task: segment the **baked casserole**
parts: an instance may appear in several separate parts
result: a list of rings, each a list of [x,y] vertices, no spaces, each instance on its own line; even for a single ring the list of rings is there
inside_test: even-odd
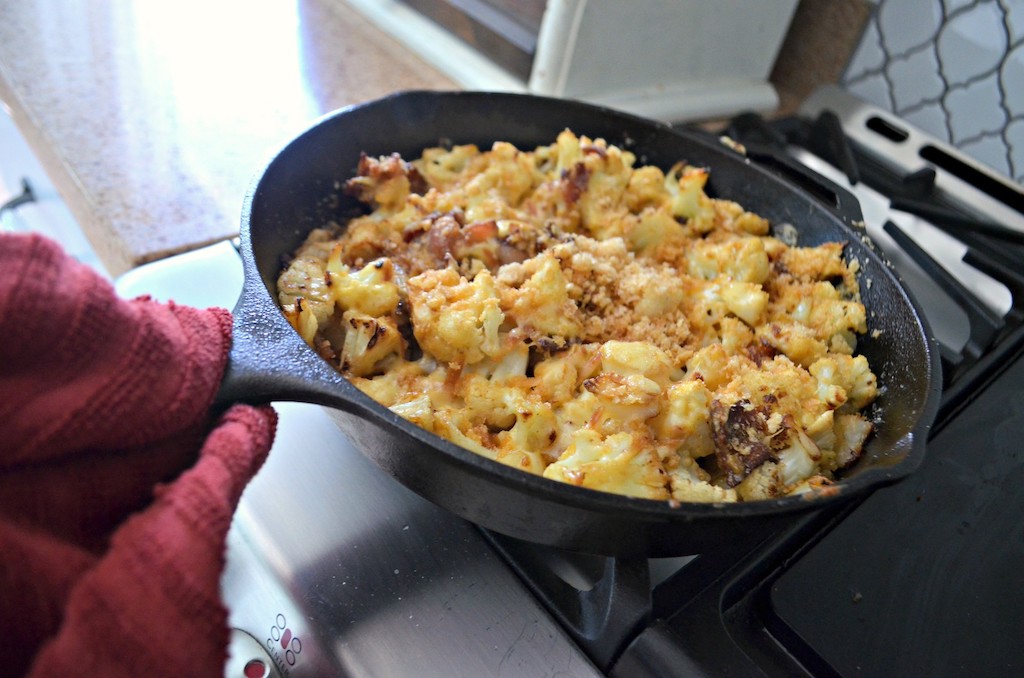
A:
[[[313,230],[279,275],[278,296],[286,317],[303,339],[363,392],[411,422],[489,459],[561,482],[635,497],[674,502],[730,502],[762,499],[823,488],[858,458],[874,426],[865,412],[879,391],[867,359],[855,353],[858,335],[868,330],[857,278],[858,264],[843,259],[843,242],[801,248],[774,236],[767,220],[726,199],[712,198],[704,191],[709,170],[681,162],[667,170],[640,164],[629,150],[565,131],[552,144],[527,151],[499,141],[486,151],[472,145],[430,148],[410,162],[397,155],[361,158],[356,175],[342,187],[367,205],[366,215]]]

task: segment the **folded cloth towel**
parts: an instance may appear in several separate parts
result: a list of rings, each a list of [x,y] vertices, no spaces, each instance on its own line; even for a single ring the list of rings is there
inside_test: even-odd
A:
[[[58,676],[223,675],[229,635],[219,589],[227,531],[243,488],[263,463],[275,433],[276,416],[271,408],[236,405],[214,421],[208,413],[225,367],[231,336],[231,313],[222,309],[197,309],[145,298],[121,300],[107,281],[66,255],[57,243],[37,235],[5,234],[0,235],[0,608],[5,611],[4,631],[0,636],[0,672],[5,675]]]

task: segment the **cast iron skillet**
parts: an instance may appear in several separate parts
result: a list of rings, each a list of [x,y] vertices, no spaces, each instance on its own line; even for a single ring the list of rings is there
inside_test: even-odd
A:
[[[826,186],[827,205],[768,168],[723,145],[647,120],[582,103],[524,95],[466,92],[406,92],[328,114],[287,144],[258,175],[243,205],[240,237],[246,283],[235,311],[233,347],[218,403],[298,400],[330,406],[339,426],[365,455],[397,480],[429,500],[477,524],[508,536],[572,550],[604,555],[663,557],[705,552],[721,544],[900,479],[921,464],[925,440],[938,406],[940,359],[914,301],[852,223],[860,219],[859,207],[849,194]],[[863,299],[869,311],[869,335],[862,338],[859,349],[869,359],[884,389],[874,408],[879,427],[862,458],[831,494],[725,505],[667,503],[619,496],[557,483],[492,462],[414,426],[362,394],[305,345],[281,315],[274,288],[282,263],[312,228],[357,212],[357,204],[340,193],[339,186],[354,173],[361,151],[374,156],[398,152],[410,160],[437,143],[477,143],[482,149],[501,139],[527,150],[549,143],[565,128],[633,150],[640,164],[655,164],[665,169],[680,160],[711,168],[708,194],[733,199],[776,224],[790,223],[797,228],[801,246],[837,240],[848,242],[847,255],[861,261]]]

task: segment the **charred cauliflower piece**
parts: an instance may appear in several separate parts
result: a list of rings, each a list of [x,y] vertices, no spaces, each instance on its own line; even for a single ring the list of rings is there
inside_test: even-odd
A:
[[[355,376],[365,376],[375,371],[379,363],[391,357],[402,354],[403,348],[403,340],[396,326],[388,318],[376,318],[354,311],[346,311],[342,317],[342,323],[346,328],[345,340],[342,348],[340,369]]]

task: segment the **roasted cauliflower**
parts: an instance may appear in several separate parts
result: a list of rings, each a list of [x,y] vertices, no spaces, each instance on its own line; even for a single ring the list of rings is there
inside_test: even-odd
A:
[[[426,149],[418,159],[364,157],[345,189],[371,208],[365,216],[313,231],[279,275],[278,294],[285,315],[303,339],[368,395],[410,421],[494,461],[567,484],[671,503],[748,501],[820,489],[858,458],[874,428],[864,412],[880,393],[866,358],[856,355],[857,336],[867,331],[867,316],[859,292],[856,261],[843,260],[843,242],[797,248],[771,236],[769,222],[734,202],[707,195],[708,169],[680,163],[668,169],[640,165],[630,151],[565,130],[552,144],[527,151],[499,141],[486,151],[470,145]]]

